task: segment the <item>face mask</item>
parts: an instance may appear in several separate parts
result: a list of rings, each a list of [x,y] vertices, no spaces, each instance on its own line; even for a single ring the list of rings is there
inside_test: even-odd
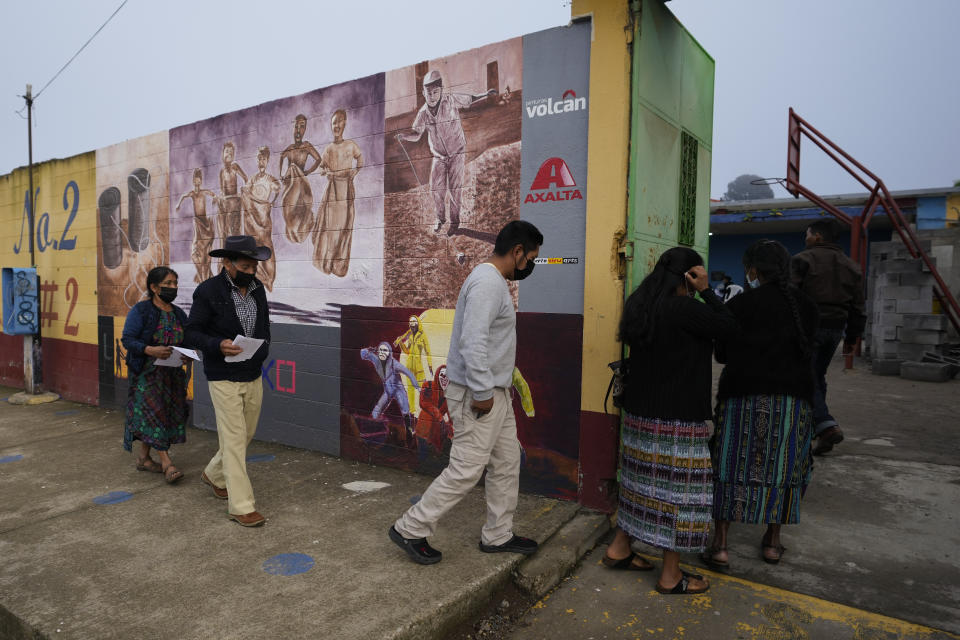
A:
[[[160,292],[157,294],[160,299],[167,303],[172,303],[176,298],[178,294],[178,289],[175,287],[160,287]]]
[[[753,279],[748,281],[750,282],[748,283],[751,288],[756,288],[760,286],[760,283],[758,279]]]
[[[522,270],[515,267],[512,280],[519,281],[524,279],[530,276],[534,269],[535,265],[534,261],[532,259],[528,259],[527,266]]]
[[[233,278],[232,278],[237,287],[241,288],[245,288],[249,286],[253,281],[255,275],[238,270]]]

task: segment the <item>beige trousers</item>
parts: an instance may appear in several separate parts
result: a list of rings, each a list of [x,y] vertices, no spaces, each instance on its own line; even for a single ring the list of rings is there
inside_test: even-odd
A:
[[[228,509],[230,514],[243,515],[255,511],[254,495],[246,469],[246,456],[247,446],[255,434],[261,409],[263,392],[262,382],[259,377],[251,382],[209,381],[209,390],[215,411],[219,444],[219,449],[205,468],[205,473],[212,483],[219,487],[225,486],[228,492]]]
[[[438,520],[462,499],[478,482],[486,467],[485,493],[487,505],[487,518],[481,533],[481,541],[487,545],[500,545],[512,538],[513,519],[518,497],[521,454],[510,392],[508,389],[495,389],[493,409],[478,420],[470,406],[471,396],[468,389],[451,382],[445,393],[454,431],[448,466],[431,484],[418,502],[401,516],[394,525],[397,531],[406,538],[427,538],[434,534]]]

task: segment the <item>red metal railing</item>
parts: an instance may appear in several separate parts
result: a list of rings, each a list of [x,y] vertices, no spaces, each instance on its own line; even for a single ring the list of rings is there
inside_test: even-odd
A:
[[[803,196],[851,227],[851,258],[860,264],[865,276],[868,245],[868,226],[878,206],[882,206],[897,233],[912,257],[921,258],[935,280],[934,294],[952,325],[960,332],[960,306],[938,272],[935,263],[923,249],[916,235],[907,223],[897,203],[881,180],[851,156],[789,108],[787,176],[784,187],[797,198]],[[802,185],[799,180],[800,166],[800,150],[803,137],[807,138],[837,163],[869,191],[870,195],[861,214],[851,217]],[[848,369],[852,364],[852,356],[848,356]]]

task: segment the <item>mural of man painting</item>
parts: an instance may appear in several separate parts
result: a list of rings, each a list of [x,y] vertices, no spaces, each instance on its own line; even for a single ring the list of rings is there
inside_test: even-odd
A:
[[[452,236],[459,228],[466,141],[459,112],[496,93],[493,89],[481,94],[444,93],[441,74],[436,70],[430,70],[423,79],[423,92],[426,102],[419,110],[412,125],[413,134],[398,133],[396,137],[399,142],[418,142],[426,131],[432,158],[430,184],[437,218],[433,231],[438,233],[446,221],[446,203],[448,190],[450,195],[450,223],[447,234]]]
[[[223,145],[222,156],[223,165],[219,173],[220,195],[217,199],[219,211],[219,227],[222,242],[229,236],[240,235],[242,231],[241,204],[238,187],[238,176],[246,182],[247,176],[241,167],[234,161],[236,149],[233,141],[228,141]]]
[[[406,366],[415,376],[418,384],[422,386],[426,378],[423,366],[423,356],[425,354],[431,377],[434,373],[429,341],[418,317],[414,315],[409,318],[409,329],[394,341],[394,346],[399,346],[401,350],[406,356]],[[416,411],[417,405],[417,396],[413,386],[408,385],[407,392],[411,412]]]
[[[403,417],[403,421],[409,435],[414,433],[414,417],[411,412],[401,378],[401,374],[406,376],[419,392],[419,384],[413,373],[393,357],[390,342],[381,342],[375,350],[373,347],[361,349],[361,358],[370,362],[374,367],[384,386],[384,390],[376,405],[371,413],[371,417],[376,420],[384,413],[391,400],[396,402]]]
[[[254,237],[258,244],[268,247],[272,251],[269,259],[258,262],[257,275],[267,290],[272,292],[276,273],[276,256],[273,250],[271,210],[281,188],[281,183],[276,177],[266,172],[270,154],[269,147],[260,146],[257,155],[258,173],[254,174],[241,190],[241,199],[243,207],[244,229],[246,234]]]
[[[516,314],[508,282],[524,279],[532,273],[544,237],[530,222],[516,220],[507,224],[498,234],[493,254],[487,261],[476,266],[463,284],[456,305],[447,364],[448,383],[445,396],[454,427],[448,465],[426,490],[419,501],[402,515],[388,531],[389,538],[419,564],[434,564],[442,560],[442,554],[427,542],[441,517],[461,500],[476,484],[486,468],[485,492],[487,504],[487,520],[481,531],[479,550],[488,553],[509,552],[527,555],[537,552],[538,542],[513,534],[513,518],[518,498],[521,457],[511,392],[516,364]]]
[[[321,156],[322,172],[329,180],[317,212],[317,225],[313,234],[314,253],[313,264],[325,273],[342,277],[346,276],[349,266],[355,214],[355,201],[354,178],[363,166],[363,156],[358,145],[351,140],[344,140],[343,135],[347,121],[346,110],[338,109],[330,119],[334,140],[324,148]]]
[[[303,140],[308,120],[305,115],[299,114],[295,117],[294,128],[294,143],[286,147],[280,156],[279,169],[285,189],[282,198],[283,215],[285,223],[285,236],[293,243],[302,243],[311,233],[314,223],[312,190],[306,177],[320,167],[322,163],[321,156],[310,142]],[[308,170],[306,166],[308,158],[312,158],[314,162]],[[287,160],[287,168],[285,173],[283,166],[284,160]]]
[[[206,200],[208,196],[216,200],[216,195],[213,191],[201,188],[202,182],[202,172],[201,168],[195,168],[193,174],[193,189],[182,195],[176,206],[178,212],[184,200],[188,198],[192,200],[194,212],[194,237],[191,247],[191,258],[196,268],[195,282],[200,283],[212,277],[211,260],[207,253],[211,250],[215,235],[212,219],[207,216],[206,207]]]

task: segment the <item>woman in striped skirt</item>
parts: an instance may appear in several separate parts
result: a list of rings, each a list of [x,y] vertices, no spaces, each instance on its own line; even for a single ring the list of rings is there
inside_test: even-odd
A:
[[[712,415],[710,402],[713,340],[734,332],[736,325],[733,316],[711,290],[701,256],[691,249],[679,247],[665,251],[649,274],[627,300],[620,326],[620,339],[631,347],[623,399],[625,414],[621,432],[620,477],[618,530],[602,561],[613,569],[650,570],[654,567],[631,551],[631,541],[636,540],[663,549],[663,566],[655,589],[666,594],[704,593],[710,586],[702,576],[683,573],[678,565],[680,552],[700,552],[705,548],[710,526],[713,489],[706,420]],[[698,293],[704,305],[693,298]]]
[[[727,538],[730,522],[768,525],[760,545],[761,556],[767,563],[777,563],[785,550],[780,540],[780,525],[798,523],[800,502],[811,476],[812,399],[814,386],[811,345],[818,318],[817,305],[790,283],[790,254],[780,242],[761,240],[748,247],[742,261],[752,288],[727,304],[740,326],[736,334],[716,344],[717,361],[726,364],[719,381],[713,445],[714,476],[713,513],[716,525],[712,547],[701,557],[710,567],[728,567]]]

